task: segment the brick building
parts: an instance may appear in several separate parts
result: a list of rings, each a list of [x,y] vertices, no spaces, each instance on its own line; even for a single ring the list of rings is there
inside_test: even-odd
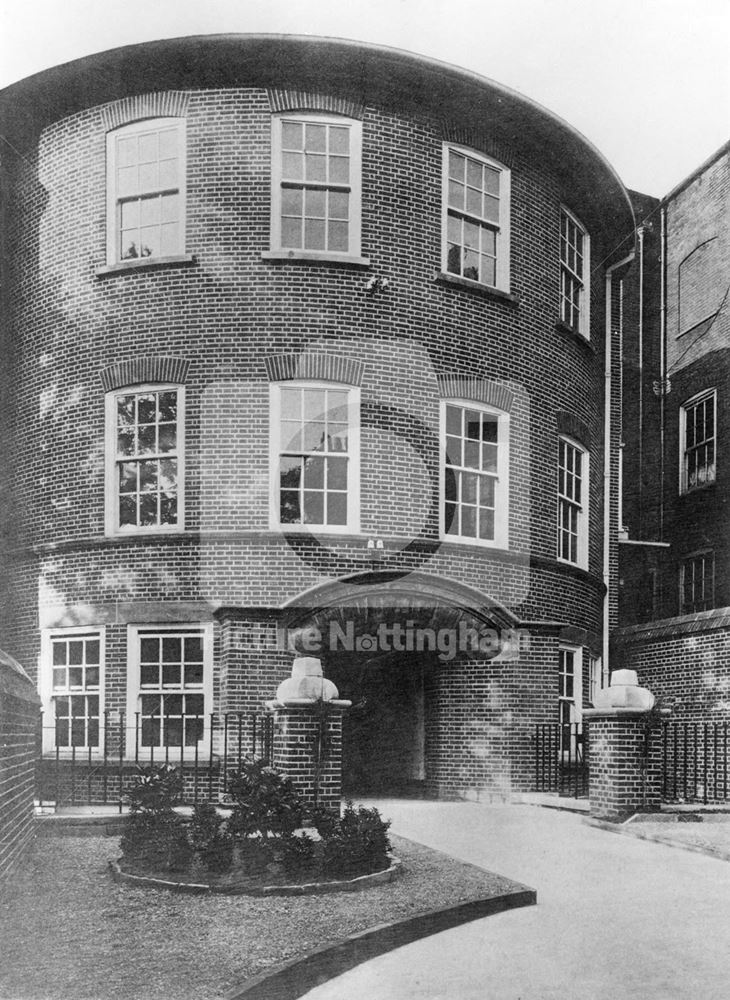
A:
[[[623,384],[623,485],[620,607],[621,628],[616,634],[616,653],[626,665],[638,670],[644,682],[673,707],[675,718],[689,720],[727,720],[730,706],[730,474],[722,444],[730,435],[730,145],[726,145],[662,200],[636,199],[639,224],[638,259],[630,281],[635,313],[632,324],[639,334],[626,342]]]
[[[0,111],[10,144],[3,151],[4,561],[1,645],[36,672],[45,711],[45,753],[99,755],[122,718],[121,756],[222,754],[227,713],[240,713],[238,736],[248,745],[250,720],[290,671],[286,629],[307,626],[325,672],[355,704],[344,721],[343,778],[351,787],[385,787],[419,782],[434,794],[531,787],[534,723],[577,720],[606,663],[609,627],[617,622],[619,407],[625,270],[634,245],[634,211],[625,189],[603,157],[569,126],[529,100],[471,73],[401,52],[333,40],[229,36],[168,41],[115,50],[39,74],[4,91]]]

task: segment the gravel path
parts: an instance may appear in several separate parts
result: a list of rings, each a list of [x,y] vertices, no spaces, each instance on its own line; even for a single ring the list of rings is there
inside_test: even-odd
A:
[[[422,846],[393,836],[393,852],[404,862],[404,870],[393,883],[361,892],[320,896],[258,899],[242,896],[191,896],[115,884],[108,870],[108,861],[119,856],[118,840],[109,838],[42,838],[2,892],[0,903],[0,1000],[191,1000],[213,1000],[261,969],[373,925],[430,909],[520,888],[510,880],[461,863]]]

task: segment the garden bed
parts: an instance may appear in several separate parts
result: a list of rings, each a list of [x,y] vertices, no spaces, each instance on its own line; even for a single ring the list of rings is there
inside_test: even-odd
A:
[[[184,879],[173,880],[169,877],[127,870],[123,864],[123,860],[110,862],[110,869],[115,880],[135,886],[196,894],[209,892],[233,895],[244,894],[258,896],[281,895],[286,896],[305,895],[345,891],[359,891],[391,881],[400,870],[400,861],[390,856],[388,868],[347,879],[323,878],[318,881],[300,881],[290,885],[284,872],[280,873],[272,880],[272,884],[266,884],[271,875],[249,875],[233,872],[215,876],[201,867],[188,873]]]
[[[364,892],[293,897],[192,896],[134,888],[113,883],[107,867],[119,854],[118,840],[111,838],[52,838],[40,840],[4,890],[0,902],[0,997],[4,1000],[184,1000],[216,1000],[245,980],[279,964],[382,923],[407,919],[436,908],[498,896],[524,888],[511,881],[393,835],[393,850],[403,864],[400,876],[390,884],[373,887]]]

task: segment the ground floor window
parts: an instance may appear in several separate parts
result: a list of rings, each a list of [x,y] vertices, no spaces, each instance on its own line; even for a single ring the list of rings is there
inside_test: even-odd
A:
[[[86,630],[59,629],[44,633],[42,643],[41,695],[43,703],[43,751],[69,752],[99,750],[103,736],[100,721],[102,717],[103,671],[103,634],[100,629]]]
[[[714,605],[714,552],[708,551],[693,555],[683,561],[680,567],[680,614],[686,614],[711,609]]]
[[[212,690],[212,639],[210,626],[130,626],[129,657],[128,725],[134,730],[135,753],[152,753],[156,750],[181,754],[203,749],[208,732]]]
[[[558,690],[558,721],[560,725],[560,751],[565,754],[575,754],[577,742],[577,724],[581,722],[582,710],[582,652],[580,647],[560,646],[559,651]]]

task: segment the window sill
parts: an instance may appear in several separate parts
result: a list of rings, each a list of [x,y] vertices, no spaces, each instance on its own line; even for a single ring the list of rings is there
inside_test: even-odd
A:
[[[261,260],[286,263],[318,263],[342,265],[363,268],[370,268],[370,259],[355,255],[291,249],[293,250],[275,250],[262,252]]]
[[[112,264],[95,268],[96,277],[100,277],[144,270],[149,270],[186,265],[196,264],[196,258],[190,254],[181,254],[161,257],[151,257],[120,261]]]
[[[434,280],[438,283],[467,289],[488,298],[499,300],[514,306],[519,306],[521,301],[520,297],[497,287],[486,285],[470,279],[437,270]]]
[[[180,536],[186,534],[184,527],[180,526],[173,527],[159,527],[133,528],[129,530],[107,530],[104,537],[109,540],[118,541],[124,539],[140,539],[157,537]]]
[[[556,332],[571,340],[578,343],[595,354],[595,349],[588,338],[576,328],[569,325],[558,319],[555,325]]]
[[[709,491],[714,490],[717,484],[715,479],[714,481],[688,488],[683,488],[680,492],[680,497],[685,498],[689,497]]]
[[[500,551],[504,552],[509,551],[509,544],[501,540],[492,541],[481,539],[476,539],[466,536],[459,536],[448,534],[441,534],[440,539],[441,544],[446,544],[465,546],[471,549],[486,551]]]

